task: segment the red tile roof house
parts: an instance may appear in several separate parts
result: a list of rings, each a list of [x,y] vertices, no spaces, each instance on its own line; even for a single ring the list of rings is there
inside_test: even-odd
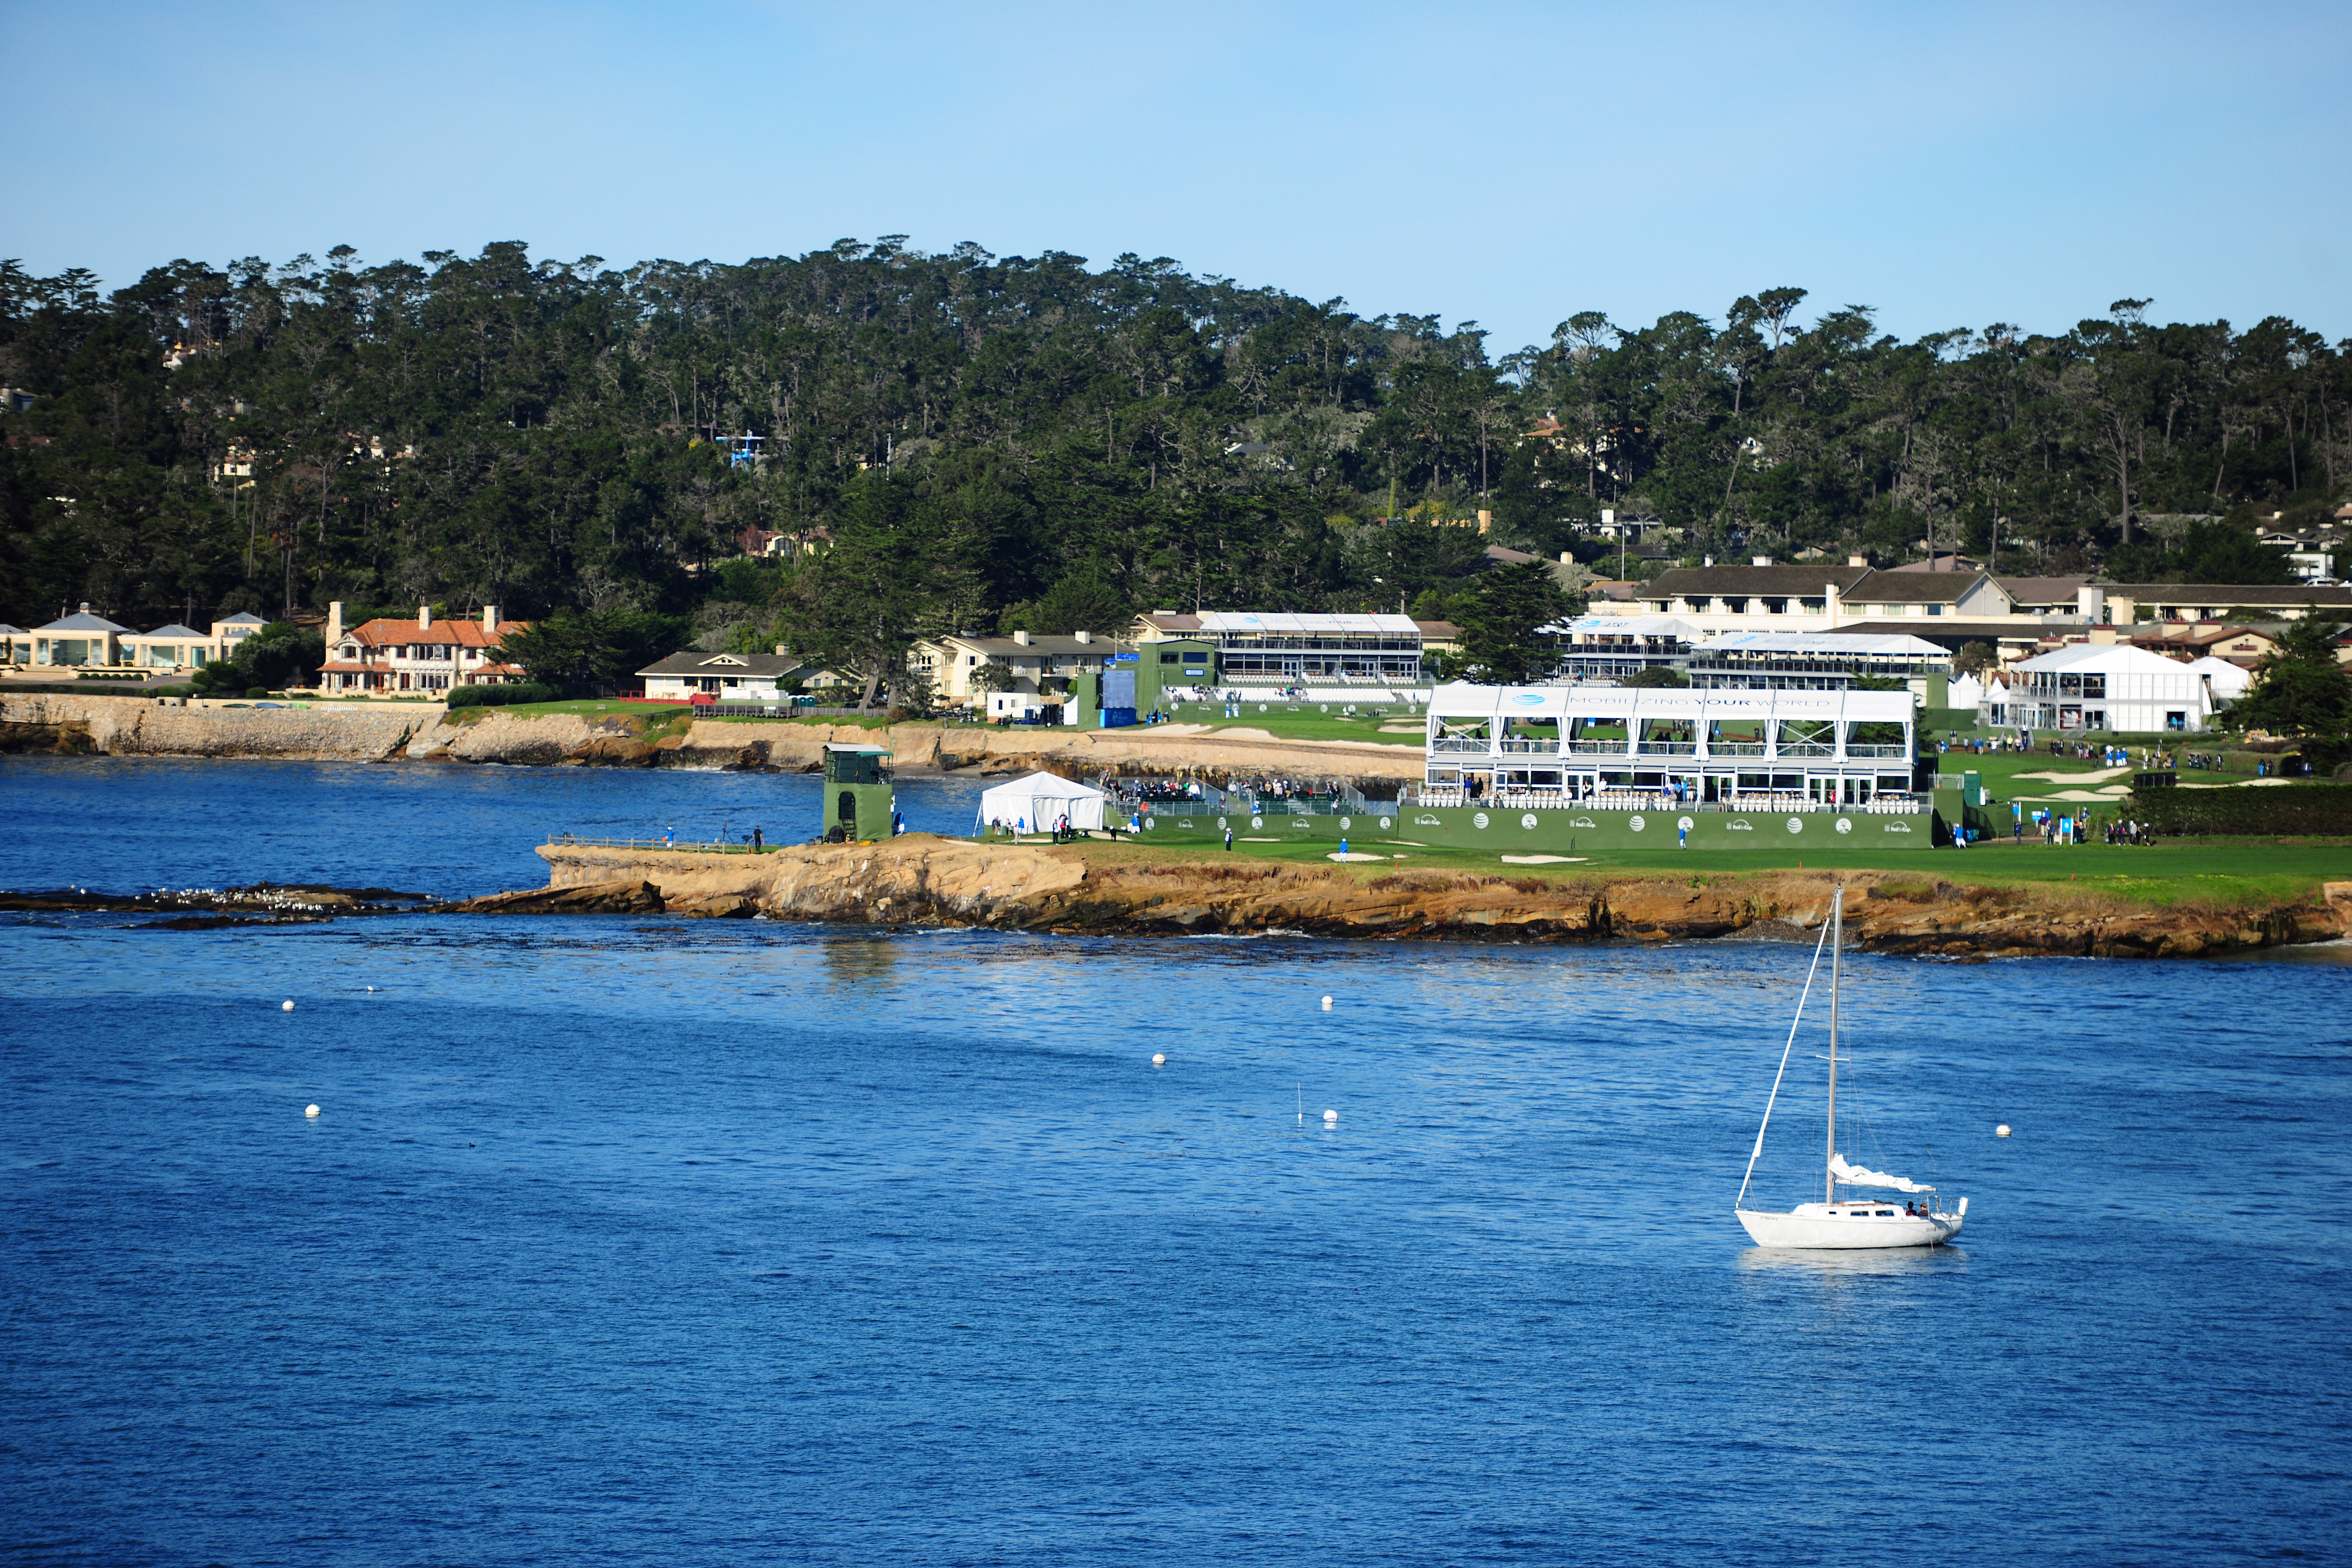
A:
[[[526,679],[520,668],[502,661],[499,656],[503,637],[526,628],[530,623],[499,620],[497,605],[486,606],[479,619],[436,621],[429,605],[422,605],[415,620],[374,619],[346,632],[341,602],[331,604],[326,631],[327,661],[320,668],[320,689],[328,694],[391,697],[404,695],[445,695],[453,686],[504,684]]]

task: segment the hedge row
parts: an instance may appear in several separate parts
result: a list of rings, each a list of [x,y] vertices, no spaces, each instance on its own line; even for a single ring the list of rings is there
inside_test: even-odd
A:
[[[446,708],[502,706],[551,701],[561,699],[562,692],[553,687],[529,683],[469,685],[454,688],[448,692],[446,701]]]
[[[2312,835],[2352,835],[2352,784],[2295,783],[2269,786],[2193,789],[2165,787],[2134,792],[2130,814],[2167,835],[2291,836]]]

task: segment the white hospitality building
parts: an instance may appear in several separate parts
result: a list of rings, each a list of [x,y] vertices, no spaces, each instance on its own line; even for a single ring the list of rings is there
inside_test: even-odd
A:
[[[1915,810],[1915,700],[1909,692],[1839,689],[1706,689],[1603,686],[1499,688],[1453,683],[1435,689],[1427,711],[1426,802],[1465,805],[1490,798],[1559,805],[1660,793],[1683,800],[1778,810],[1802,805]]]
[[[1987,726],[2055,732],[2189,733],[2205,731],[2234,693],[2218,689],[2212,672],[2130,645],[2072,645],[2019,663],[1987,686],[1979,705],[1979,722]]]

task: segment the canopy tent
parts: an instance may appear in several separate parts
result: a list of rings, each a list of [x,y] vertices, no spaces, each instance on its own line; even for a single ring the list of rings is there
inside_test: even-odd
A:
[[[1952,709],[1975,709],[1983,701],[1985,689],[1981,681],[1974,675],[1963,675],[1948,682],[1947,706]]]
[[[1908,1194],[1930,1194],[1936,1191],[1934,1187],[1899,1177],[1849,1164],[1842,1154],[1832,1156],[1830,1168],[1832,1175],[1839,1182],[1845,1184],[1890,1189]]]
[[[1028,831],[1045,831],[1066,816],[1074,828],[1100,829],[1105,826],[1106,795],[1101,791],[1042,771],[991,788],[981,795],[974,830],[984,830],[992,823]]]

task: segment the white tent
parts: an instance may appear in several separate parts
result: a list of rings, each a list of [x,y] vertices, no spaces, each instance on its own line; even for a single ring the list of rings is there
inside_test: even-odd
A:
[[[1985,688],[1976,676],[1963,675],[1948,682],[1947,706],[1952,709],[1976,709],[1983,702]]]
[[[1101,829],[1105,825],[1105,793],[1042,771],[982,792],[974,829],[982,831],[993,823],[1031,832],[1047,831],[1065,815],[1074,828]]]
[[[2186,667],[2191,672],[2208,678],[2213,695],[2217,700],[2226,701],[2243,696],[2252,684],[2252,678],[2250,671],[2227,660],[2207,655],[2191,662]]]

